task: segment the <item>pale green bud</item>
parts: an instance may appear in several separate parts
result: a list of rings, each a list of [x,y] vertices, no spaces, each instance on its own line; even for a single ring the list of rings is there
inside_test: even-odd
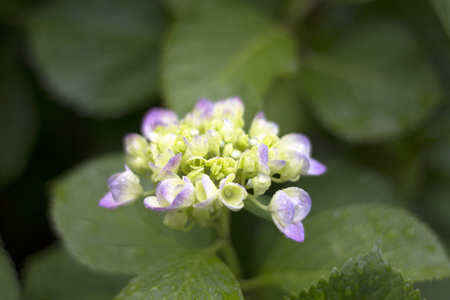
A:
[[[222,157],[231,157],[232,154],[234,150],[233,144],[229,143],[225,145],[222,151]]]
[[[192,211],[192,214],[195,220],[203,227],[205,227],[207,223],[207,222],[210,218],[210,212],[207,210],[202,209],[198,208],[194,208]]]
[[[297,152],[291,151],[287,152],[280,156],[286,163],[284,167],[278,172],[281,175],[280,180],[284,181],[287,180],[294,181],[298,180],[301,174],[305,174],[309,168],[309,160],[304,155]]]
[[[257,156],[253,151],[249,150],[245,150],[240,157],[238,165],[242,172],[245,178],[250,178],[256,176],[258,171],[258,158]]]
[[[222,126],[219,131],[222,135],[223,139],[225,143],[234,143],[234,142],[236,138],[235,127],[233,123],[230,120],[226,119],[225,119]]]
[[[234,174],[231,174],[220,182],[220,189],[219,198],[223,205],[227,206],[231,211],[237,211],[244,207],[243,201],[247,198],[248,194],[244,187],[239,184],[231,182],[234,180],[235,176]]]
[[[204,168],[199,168],[201,169],[195,169],[188,173],[187,176],[192,182],[197,182],[195,181],[201,180],[201,179],[204,174]]]
[[[261,195],[265,193],[271,185],[271,181],[270,176],[262,173],[259,173],[257,176],[252,178],[251,184],[253,188],[255,197],[256,196]]]
[[[208,142],[209,147],[209,151],[213,152],[215,156],[220,156],[220,146],[222,139],[220,133],[213,129],[211,129],[206,132],[205,136]]]
[[[163,135],[160,136],[157,142],[158,147],[161,153],[165,153],[168,150],[173,150],[175,142],[177,138],[177,135],[174,133],[168,133],[168,134],[163,136]]]
[[[145,151],[148,146],[148,143],[146,139],[138,134],[128,134],[124,140],[126,155],[126,163],[130,168],[132,170],[137,173],[144,174],[150,170],[148,163],[146,159]]]
[[[249,130],[249,133],[251,137],[263,136],[269,134],[273,135],[277,135],[279,130],[278,126],[276,123],[268,121],[265,119],[265,115],[263,112],[259,112],[254,118],[252,122],[251,126]]]
[[[206,166],[210,168],[210,172],[213,177],[218,180],[220,180],[231,174],[232,174],[236,173],[238,166],[237,161],[230,157],[216,157],[211,159],[210,159],[206,162]]]
[[[184,137],[184,141],[187,147],[191,153],[195,156],[206,157],[207,154],[209,150],[208,140],[198,135],[196,135],[192,140],[190,143],[188,139]]]
[[[216,186],[209,176],[203,174],[201,180],[198,180],[195,184],[195,189],[196,201],[194,207],[205,209],[209,208],[212,204],[218,197],[218,190]]]
[[[167,212],[163,221],[164,225],[170,228],[174,229],[181,230],[185,229],[185,226],[188,220],[188,217],[186,213],[182,211],[170,211],[168,212]]]

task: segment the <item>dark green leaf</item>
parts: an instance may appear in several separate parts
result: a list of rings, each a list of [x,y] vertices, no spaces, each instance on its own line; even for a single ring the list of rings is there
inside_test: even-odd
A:
[[[111,210],[98,206],[98,201],[108,190],[106,182],[109,176],[123,169],[123,157],[119,155],[112,155],[88,162],[56,181],[53,187],[52,217],[57,230],[70,250],[83,262],[100,269],[131,273],[135,273],[157,260],[170,255],[181,253],[190,248],[206,246],[210,243],[212,236],[209,230],[196,227],[188,233],[170,229],[163,225],[164,213],[156,212],[145,208],[141,199],[134,203]]]
[[[342,265],[347,259],[368,251],[376,242],[384,250],[384,254],[393,267],[400,270],[405,279],[416,281],[425,280],[437,277],[450,276],[450,263],[444,250],[434,234],[427,226],[406,212],[396,208],[391,208],[380,205],[354,204],[342,208],[326,211],[306,219],[304,223],[306,236],[304,243],[297,243],[283,237],[279,238],[263,267],[263,274],[260,280],[275,283],[291,291],[299,290],[310,285],[312,280],[316,280],[330,272],[332,268]]]
[[[444,29],[447,33],[447,35],[450,35],[450,1],[448,0],[429,0],[436,13],[444,28]]]
[[[156,94],[158,86],[158,67],[160,36],[164,27],[163,13],[153,1],[140,0],[126,1],[87,1],[63,0],[53,2],[47,7],[32,16],[28,26],[31,42],[31,48],[37,67],[38,73],[42,74],[51,91],[56,93],[60,99],[85,114],[100,115],[120,115],[134,108],[149,103],[150,97]]]
[[[195,253],[196,252],[168,258],[151,265],[148,270],[137,277],[130,282],[115,299],[118,300],[160,299],[243,299],[238,282],[232,273],[225,264],[214,255],[206,254],[201,252]]]
[[[195,8],[198,4],[202,2],[202,0],[159,0],[167,9],[170,12],[177,17],[180,17],[185,15]]]
[[[248,115],[247,120],[251,119],[256,111],[262,108],[261,98],[270,86],[273,80],[280,75],[291,73],[295,69],[294,46],[292,38],[283,30],[261,15],[245,7],[230,3],[213,3],[209,2],[199,6],[194,12],[177,24],[170,33],[164,52],[162,76],[163,84],[163,91],[168,105],[182,115],[191,110],[200,98],[209,98],[214,100],[234,96],[240,96],[246,105]]]
[[[305,62],[305,68],[301,80],[311,108],[326,128],[335,134],[350,141],[361,142],[376,142],[395,137],[417,126],[435,107],[441,95],[434,72],[426,62],[422,60],[417,43],[406,29],[397,24],[383,21],[361,24],[347,31],[331,45],[327,53],[312,53]]]
[[[0,40],[1,45],[0,52],[0,91],[0,143],[1,147],[0,164],[0,188],[7,185],[10,182],[24,169],[36,138],[37,132],[37,121],[36,110],[33,100],[30,87],[24,76],[19,56],[19,44],[16,38],[9,34],[5,34]]]
[[[371,252],[363,256],[358,256],[356,260],[349,259],[340,270],[334,269],[331,274],[328,281],[322,278],[317,284],[311,286],[308,290],[304,289],[298,296],[290,298],[291,299],[319,300],[323,299],[362,300],[395,300],[399,299],[410,300],[421,300],[419,290],[413,290],[411,282],[403,280],[402,275],[391,267],[388,261],[383,258],[379,249],[375,247]]]
[[[324,2],[328,5],[339,5],[356,4],[363,4],[371,2],[376,0],[325,0]]]
[[[420,291],[422,296],[426,299],[439,300],[448,300],[448,296],[450,292],[450,280],[449,278],[441,280],[426,282],[421,282],[415,285]]]
[[[25,271],[26,277],[24,284],[24,300],[40,299],[53,300],[67,299],[76,300],[108,300],[113,298],[127,283],[130,278],[128,276],[104,274],[95,272],[86,268],[75,261],[69,254],[59,247],[54,247],[45,250],[32,258],[29,262]]]
[[[265,98],[264,105],[264,109],[267,119],[274,121],[279,125],[280,132],[280,136],[292,132],[306,132],[311,126],[312,121],[310,115],[306,110],[299,90],[298,83],[296,78],[291,78],[287,79],[278,80],[275,85],[270,90]]]
[[[332,209],[352,203],[371,202],[393,204],[398,204],[398,195],[394,192],[394,188],[387,178],[373,170],[359,166],[349,161],[340,160],[335,157],[325,157],[322,161],[327,167],[327,172],[321,176],[315,177],[303,177],[296,183],[290,185],[295,185],[303,189],[308,192],[312,200],[312,208],[311,215],[325,210]]]
[[[15,271],[12,263],[7,252],[3,248],[3,244],[0,239],[0,296],[0,300],[14,300],[19,299],[20,294],[19,287],[19,283],[17,279],[17,275]]]
[[[436,174],[442,177],[446,177],[450,181],[450,160],[447,158],[450,151],[450,135],[448,134],[450,131],[450,103],[446,103],[446,105],[443,105],[437,114],[433,117],[432,122],[426,131],[426,135],[429,140],[427,147],[425,150],[425,158],[427,163]]]

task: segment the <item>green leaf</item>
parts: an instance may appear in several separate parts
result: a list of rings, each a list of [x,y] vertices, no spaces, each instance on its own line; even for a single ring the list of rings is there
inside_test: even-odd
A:
[[[360,24],[348,30],[329,47],[327,53],[313,53],[307,57],[301,80],[309,105],[319,120],[331,132],[344,139],[355,142],[377,142],[396,137],[419,125],[437,105],[441,95],[436,76],[431,68],[421,57],[418,45],[409,32],[399,24],[382,21]]]
[[[49,86],[50,91],[56,94],[57,98],[85,114],[94,115],[120,115],[135,108],[149,104],[150,97],[158,92],[159,44],[165,21],[162,12],[154,2],[145,0],[121,1],[89,1],[63,0],[53,2],[42,10],[33,14],[29,21],[28,28],[32,53],[37,67],[37,72],[43,75],[45,83]]]
[[[180,17],[185,15],[188,13],[198,5],[202,0],[159,0],[159,2],[166,7],[167,10],[177,17]]]
[[[32,93],[29,84],[26,80],[18,53],[20,52],[18,40],[10,32],[6,31],[0,40],[1,45],[0,50],[0,82],[0,143],[1,147],[0,164],[0,189],[8,184],[17,177],[24,168],[30,155],[36,139],[37,131],[37,114]]]
[[[3,244],[0,239],[0,292],[1,290],[0,296],[0,300],[14,300],[19,299],[20,294],[19,287],[19,283],[17,279],[17,275],[14,269],[13,264],[9,257],[7,253],[3,248]]]
[[[147,271],[141,274],[130,282],[115,299],[118,300],[125,299],[129,300],[138,299],[156,300],[165,299],[243,299],[239,285],[233,274],[225,264],[214,255],[207,254],[200,252],[195,252],[167,258],[150,266]]]
[[[243,6],[234,3],[215,3],[209,2],[201,5],[188,16],[174,26],[168,37],[164,53],[162,74],[163,90],[168,106],[182,115],[191,110],[200,98],[209,98],[214,100],[236,96],[240,96],[246,105],[247,121],[251,119],[256,111],[262,108],[261,98],[268,89],[275,78],[282,75],[291,73],[295,69],[294,43],[290,35],[265,17]]]
[[[283,237],[279,238],[263,266],[260,280],[279,285],[288,291],[298,291],[311,284],[311,280],[318,279],[322,276],[329,274],[332,268],[343,264],[347,259],[368,251],[376,242],[383,249],[384,255],[393,267],[401,271],[405,279],[416,281],[427,280],[437,277],[450,276],[450,263],[443,248],[432,231],[424,224],[403,210],[372,204],[354,204],[342,208],[326,211],[306,219],[304,223],[306,237],[304,243],[297,243]]]
[[[323,1],[328,5],[337,6],[337,5],[341,5],[358,4],[363,4],[375,1],[376,0],[325,0],[327,1]]]
[[[171,229],[163,225],[164,213],[156,212],[145,208],[141,200],[136,201],[132,204],[124,206],[111,210],[98,206],[98,201],[108,191],[107,180],[110,175],[123,170],[123,155],[110,155],[86,163],[65,175],[54,183],[52,190],[52,216],[56,229],[71,252],[81,261],[99,269],[130,273],[136,273],[143,269],[153,262],[167,256],[181,253],[193,248],[206,246],[212,241],[212,232],[208,229],[202,229],[197,226],[187,233]]]
[[[279,125],[280,132],[280,136],[293,132],[307,132],[313,122],[309,113],[306,109],[302,99],[298,86],[298,78],[279,79],[276,83],[268,92],[264,100],[264,109],[267,119],[274,121]]]
[[[449,35],[450,37],[450,1],[448,0],[429,0],[431,5],[432,6],[442,25],[448,36]]]
[[[304,289],[298,296],[289,298],[290,299],[319,300],[322,299],[344,299],[349,300],[353,299],[378,300],[395,300],[399,299],[412,300],[421,300],[419,290],[413,290],[411,282],[403,280],[402,275],[397,271],[391,268],[390,264],[382,256],[379,248],[375,247],[371,252],[363,256],[358,256],[356,260],[349,259],[340,270],[334,269],[329,278],[328,282],[323,278],[316,284],[311,286],[308,290]]]
[[[450,150],[450,135],[448,134],[450,131],[450,118],[448,117],[450,114],[450,103],[445,103],[440,109],[438,113],[433,117],[433,121],[426,130],[426,135],[429,141],[424,155],[427,163],[433,171],[440,177],[450,179],[450,161],[446,158]]]
[[[130,278],[128,276],[97,273],[79,264],[65,251],[59,247],[51,247],[32,257],[28,263],[25,271],[26,277],[24,283],[24,300],[38,299],[57,300],[61,299],[82,300],[108,300],[113,298],[127,283]]]
[[[447,279],[435,281],[425,282],[421,282],[415,285],[415,287],[419,289],[421,293],[421,294],[425,299],[442,300],[446,300],[448,299],[448,295],[450,291],[450,278],[447,278]]]
[[[299,181],[294,184],[308,192],[312,200],[312,206],[311,215],[325,210],[337,208],[348,204],[365,202],[374,203],[398,204],[398,196],[395,192],[392,184],[388,179],[374,170],[368,168],[364,168],[354,163],[334,157],[324,157],[321,161],[327,166],[327,170],[325,174],[317,177],[310,177],[304,176]]]

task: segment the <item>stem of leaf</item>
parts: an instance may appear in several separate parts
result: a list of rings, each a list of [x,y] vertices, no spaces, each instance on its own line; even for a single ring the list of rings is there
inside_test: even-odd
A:
[[[242,278],[242,269],[235,250],[232,244],[230,232],[230,214],[229,210],[225,208],[226,209],[222,209],[217,225],[218,239],[224,241],[223,247],[220,248],[221,251],[227,264],[236,277],[238,279]]]

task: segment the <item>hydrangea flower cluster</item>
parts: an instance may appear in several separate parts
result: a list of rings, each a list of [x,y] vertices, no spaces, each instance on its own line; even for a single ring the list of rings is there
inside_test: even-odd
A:
[[[208,100],[200,100],[193,111],[180,121],[177,115],[170,110],[161,108],[150,109],[144,117],[141,130],[144,135],[130,134],[125,137],[126,164],[124,172],[116,173],[109,178],[108,183],[110,190],[99,202],[100,206],[112,208],[127,204],[144,196],[144,206],[149,209],[166,212],[164,224],[175,229],[188,230],[188,220],[196,221],[204,227],[211,220],[220,215],[222,209],[237,211],[243,208],[246,199],[257,202],[258,207],[269,212],[275,224],[287,237],[300,242],[304,240],[304,229],[301,221],[305,218],[311,207],[311,199],[303,189],[292,187],[276,191],[268,207],[258,202],[258,196],[264,194],[274,182],[278,183],[297,180],[303,175],[319,175],[325,172],[326,167],[311,157],[311,145],[309,139],[302,134],[292,133],[278,138],[279,129],[277,124],[266,120],[264,113],[260,112],[255,116],[247,135],[243,128],[244,105],[239,98],[231,98],[214,103]],[[149,178],[157,184],[156,191],[145,191],[141,184],[142,178]]]

